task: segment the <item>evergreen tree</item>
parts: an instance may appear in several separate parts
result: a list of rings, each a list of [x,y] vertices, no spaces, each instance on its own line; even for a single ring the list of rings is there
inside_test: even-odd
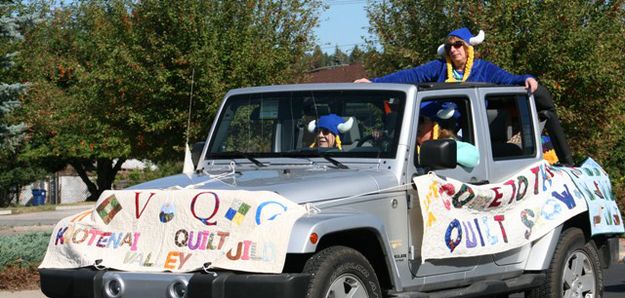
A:
[[[350,64],[357,63],[361,63],[363,62],[364,52],[357,46],[359,45],[355,45],[353,49],[351,51],[349,57],[349,62]]]
[[[316,69],[322,67],[327,66],[327,54],[324,53],[319,45],[316,45],[313,51],[311,58],[311,69]]]
[[[26,88],[25,84],[16,82],[15,77],[14,59],[18,54],[15,50],[18,43],[24,38],[20,32],[21,25],[28,23],[31,19],[27,16],[19,16],[17,11],[18,7],[11,1],[2,0],[0,4],[0,119],[0,208],[9,205],[13,200],[17,200],[19,192],[23,186],[41,177],[46,174],[40,169],[17,157],[24,143],[25,125],[16,120],[16,113],[20,106],[20,99]]]
[[[16,109],[19,105],[19,97],[25,89],[25,84],[12,82],[7,82],[9,69],[13,66],[13,57],[17,54],[12,49],[15,42],[22,39],[22,36],[18,30],[21,18],[14,15],[15,7],[11,0],[2,0],[0,3],[0,12],[2,15],[0,18],[0,38],[2,45],[0,56],[0,150],[5,153],[14,151],[23,135],[24,125],[14,123],[9,119],[10,113]]]
[[[334,54],[330,57],[332,58],[331,61],[332,61],[334,65],[348,64],[349,63],[349,59],[348,55],[343,52],[337,45],[335,48]]]

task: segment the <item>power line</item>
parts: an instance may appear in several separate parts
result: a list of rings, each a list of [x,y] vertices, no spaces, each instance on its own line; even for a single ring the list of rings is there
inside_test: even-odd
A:
[[[367,44],[365,43],[353,43],[351,44],[333,45],[320,46],[321,49],[326,49],[338,47],[340,48],[351,47],[358,45],[359,46],[364,46]]]
[[[368,40],[367,42],[363,42],[346,44],[335,44],[325,43],[325,45],[319,45],[321,49],[328,48],[332,48],[337,46],[340,48],[354,46],[356,45],[361,46],[361,45],[364,46],[368,44],[368,42],[372,42],[375,43],[379,41],[377,40]]]
[[[326,2],[325,4],[330,6],[345,5],[366,4],[365,3],[368,1],[364,0],[346,0],[342,1],[338,0],[326,0]]]

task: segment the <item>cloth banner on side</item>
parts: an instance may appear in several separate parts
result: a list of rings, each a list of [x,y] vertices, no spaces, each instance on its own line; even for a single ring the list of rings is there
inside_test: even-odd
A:
[[[589,158],[578,168],[568,168],[564,169],[576,185],[578,191],[582,193],[588,205],[590,226],[592,235],[603,234],[619,234],[625,232],[620,212],[618,208],[608,175],[593,159]]]
[[[76,268],[97,265],[120,270],[153,272],[157,271],[188,272],[207,267],[253,272],[277,273],[282,272],[291,231],[296,220],[306,213],[305,208],[273,192],[263,191],[201,190],[184,190],[168,190],[106,191],[99,198],[94,209],[61,220],[54,229],[46,254],[40,268]]]
[[[422,260],[483,255],[497,253],[520,247],[544,235],[570,218],[587,210],[586,201],[564,169],[559,167],[553,167],[545,162],[540,162],[525,169],[502,183],[483,185],[469,185],[453,179],[444,179],[432,173],[413,178],[417,188],[422,212],[424,233],[422,245]]]

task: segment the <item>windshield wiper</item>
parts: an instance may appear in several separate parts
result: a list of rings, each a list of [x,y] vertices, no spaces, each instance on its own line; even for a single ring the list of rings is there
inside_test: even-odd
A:
[[[333,158],[326,154],[321,154],[320,152],[320,156],[322,157],[333,164],[335,166],[340,169],[348,169],[348,167],[339,161]]]
[[[258,160],[252,156],[248,154],[243,154],[242,156],[246,158],[256,165],[256,166],[261,167],[266,167],[266,165]]]
[[[282,154],[286,156],[299,157],[321,157],[325,159],[331,163],[337,168],[342,169],[349,169],[349,167],[337,160],[332,157],[326,153],[321,152],[316,150],[303,150],[299,151],[291,152],[286,152]]]
[[[251,154],[238,151],[229,151],[231,152],[213,153],[208,157],[217,157],[238,158],[245,158],[247,159],[253,163],[258,167],[264,167],[268,166],[258,160],[252,155]]]

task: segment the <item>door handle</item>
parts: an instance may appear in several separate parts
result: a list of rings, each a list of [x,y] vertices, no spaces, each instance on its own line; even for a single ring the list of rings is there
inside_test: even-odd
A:
[[[470,184],[475,185],[483,185],[491,183],[487,180],[479,180],[481,181],[470,182]]]

